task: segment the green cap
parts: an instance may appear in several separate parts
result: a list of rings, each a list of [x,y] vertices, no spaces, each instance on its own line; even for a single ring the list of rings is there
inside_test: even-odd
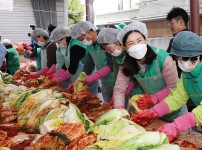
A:
[[[120,30],[121,30],[125,27],[123,26],[126,26],[126,24],[122,22],[117,25],[115,25],[116,28]]]

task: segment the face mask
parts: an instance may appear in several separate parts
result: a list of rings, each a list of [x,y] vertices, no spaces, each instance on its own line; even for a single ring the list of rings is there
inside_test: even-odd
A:
[[[92,45],[92,40],[89,41],[85,39],[82,41],[83,44],[87,46]]]
[[[45,42],[43,42],[39,40],[37,43],[40,47],[44,47],[45,46]]]
[[[185,61],[180,60],[176,61],[178,62],[178,65],[181,70],[185,72],[190,72],[194,70],[195,68],[199,63],[200,62],[199,59],[195,62],[194,66],[190,61],[191,60]]]
[[[146,55],[147,49],[147,44],[138,44],[136,45],[135,45],[129,48],[128,51],[129,55],[134,58],[137,59],[141,59]]]
[[[68,47],[62,43],[58,44],[58,46],[62,49],[64,49]]]
[[[114,49],[116,50],[112,53],[110,54],[115,57],[121,56],[120,55],[122,52],[122,50]]]

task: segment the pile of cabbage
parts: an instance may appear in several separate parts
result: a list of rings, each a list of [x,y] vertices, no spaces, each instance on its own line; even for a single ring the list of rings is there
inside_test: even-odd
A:
[[[84,148],[84,150],[151,150],[180,150],[179,146],[177,145],[173,145],[169,144],[167,136],[163,133],[157,132],[148,132],[142,127],[129,120],[124,118],[125,117],[129,116],[127,110],[123,109],[113,109],[106,113],[95,121],[95,126],[91,127],[88,131],[90,133],[94,133],[98,134],[98,139],[96,143],[94,145]]]

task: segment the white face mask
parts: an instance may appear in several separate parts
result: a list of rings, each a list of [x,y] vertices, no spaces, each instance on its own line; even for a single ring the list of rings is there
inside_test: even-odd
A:
[[[117,57],[121,55],[122,51],[123,50],[114,49],[116,50],[112,53],[111,54],[112,56]]]
[[[44,47],[45,46],[45,42],[43,42],[39,40],[37,43],[37,45],[41,46],[39,47]]]
[[[92,40],[89,41],[85,39],[82,41],[83,44],[87,46],[92,45]]]
[[[186,72],[190,72],[194,70],[197,65],[198,65],[200,61],[199,62],[199,57],[196,62],[194,63],[196,64],[191,64],[193,63],[189,61],[191,60],[185,61],[181,60],[177,60],[179,68],[183,71]]]
[[[68,47],[62,43],[58,44],[58,46],[62,49],[64,49]]]
[[[146,55],[147,49],[147,44],[137,44],[133,46],[128,49],[128,52],[130,56],[136,59],[141,59]]]

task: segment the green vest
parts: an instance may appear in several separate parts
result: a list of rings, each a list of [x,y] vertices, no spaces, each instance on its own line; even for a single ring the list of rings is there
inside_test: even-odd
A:
[[[200,63],[193,71],[189,72],[183,72],[182,74],[183,84],[189,96],[189,97],[193,102],[196,106],[198,106],[202,100],[202,62],[200,62]]]
[[[89,50],[87,50],[90,54],[95,64],[96,69],[98,70],[102,68],[107,65],[107,56],[105,51],[101,50],[100,45],[101,44],[96,43],[95,45],[91,45],[86,48]],[[103,85],[107,87],[112,86],[113,86],[115,80],[114,73],[112,72],[110,72],[106,77],[102,78],[101,79]]]
[[[41,48],[37,48],[36,62],[36,70],[37,72],[41,70]]]
[[[18,51],[13,48],[8,48],[10,49],[7,49],[8,56],[6,60],[7,65],[7,69],[8,71],[11,75],[15,74],[16,71],[20,69],[20,62],[19,55]]]

